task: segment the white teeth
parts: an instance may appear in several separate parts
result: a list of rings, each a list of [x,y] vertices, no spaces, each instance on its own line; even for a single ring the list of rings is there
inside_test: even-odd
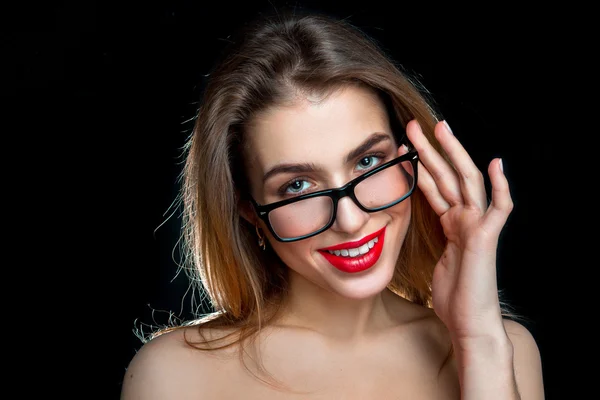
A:
[[[369,248],[368,243],[363,245],[358,249],[361,255],[366,254],[369,250]]]
[[[335,250],[329,250],[329,253],[337,256],[352,257],[356,257],[360,255],[363,255],[369,252],[374,246],[378,242],[378,238],[376,237],[358,248],[347,249]]]

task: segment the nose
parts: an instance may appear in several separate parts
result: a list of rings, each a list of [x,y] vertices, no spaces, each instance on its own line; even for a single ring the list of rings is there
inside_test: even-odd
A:
[[[347,196],[339,200],[337,207],[337,212],[335,220],[330,229],[342,233],[350,233],[350,234],[359,232],[361,228],[365,225],[369,218],[369,214],[360,209],[354,202],[351,197]]]

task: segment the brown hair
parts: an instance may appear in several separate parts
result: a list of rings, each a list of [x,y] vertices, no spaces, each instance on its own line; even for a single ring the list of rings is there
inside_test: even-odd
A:
[[[386,106],[399,143],[404,135],[404,127],[412,119],[416,119],[431,142],[445,156],[433,134],[434,125],[440,119],[427,92],[420,83],[392,61],[378,44],[349,22],[322,15],[285,16],[281,14],[277,18],[248,25],[227,51],[210,75],[192,134],[186,147],[187,157],[183,175],[182,199],[184,207],[183,224],[189,271],[193,284],[199,284],[208,295],[215,312],[192,323],[204,328],[229,329],[232,338],[215,347],[208,338],[198,348],[215,349],[241,343],[272,321],[285,298],[287,270],[272,249],[262,250],[257,246],[255,228],[240,216],[239,206],[247,192],[242,159],[245,129],[253,116],[271,106],[292,100],[294,95],[300,93],[326,94],[346,85],[359,84],[370,88],[380,95]],[[419,189],[412,195],[412,218],[389,289],[420,305],[431,307],[431,284],[433,269],[442,254],[446,242],[439,219]]]

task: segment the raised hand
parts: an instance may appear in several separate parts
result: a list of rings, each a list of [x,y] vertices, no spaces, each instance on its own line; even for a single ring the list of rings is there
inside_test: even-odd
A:
[[[406,129],[408,137],[419,153],[418,185],[439,217],[447,240],[447,246],[434,271],[432,286],[433,306],[436,313],[448,328],[454,341],[460,343],[474,339],[495,335],[503,331],[496,277],[496,254],[499,235],[513,207],[507,180],[502,170],[501,160],[496,158],[489,163],[488,172],[492,186],[491,202],[488,206],[483,175],[444,121],[437,123],[435,127],[435,136],[454,166],[447,162],[435,149],[424,135],[418,123],[414,120],[409,122]]]

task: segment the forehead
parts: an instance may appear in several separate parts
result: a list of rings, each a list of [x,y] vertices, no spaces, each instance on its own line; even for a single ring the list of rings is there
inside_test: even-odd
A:
[[[374,92],[361,87],[347,86],[334,92],[319,102],[304,97],[287,106],[273,107],[257,115],[252,121],[247,130],[247,150],[246,158],[249,162],[249,168],[259,173],[268,169],[274,165],[282,163],[303,163],[312,162],[323,166],[339,164],[346,154],[359,145],[374,132],[391,133],[387,114],[383,103]]]

